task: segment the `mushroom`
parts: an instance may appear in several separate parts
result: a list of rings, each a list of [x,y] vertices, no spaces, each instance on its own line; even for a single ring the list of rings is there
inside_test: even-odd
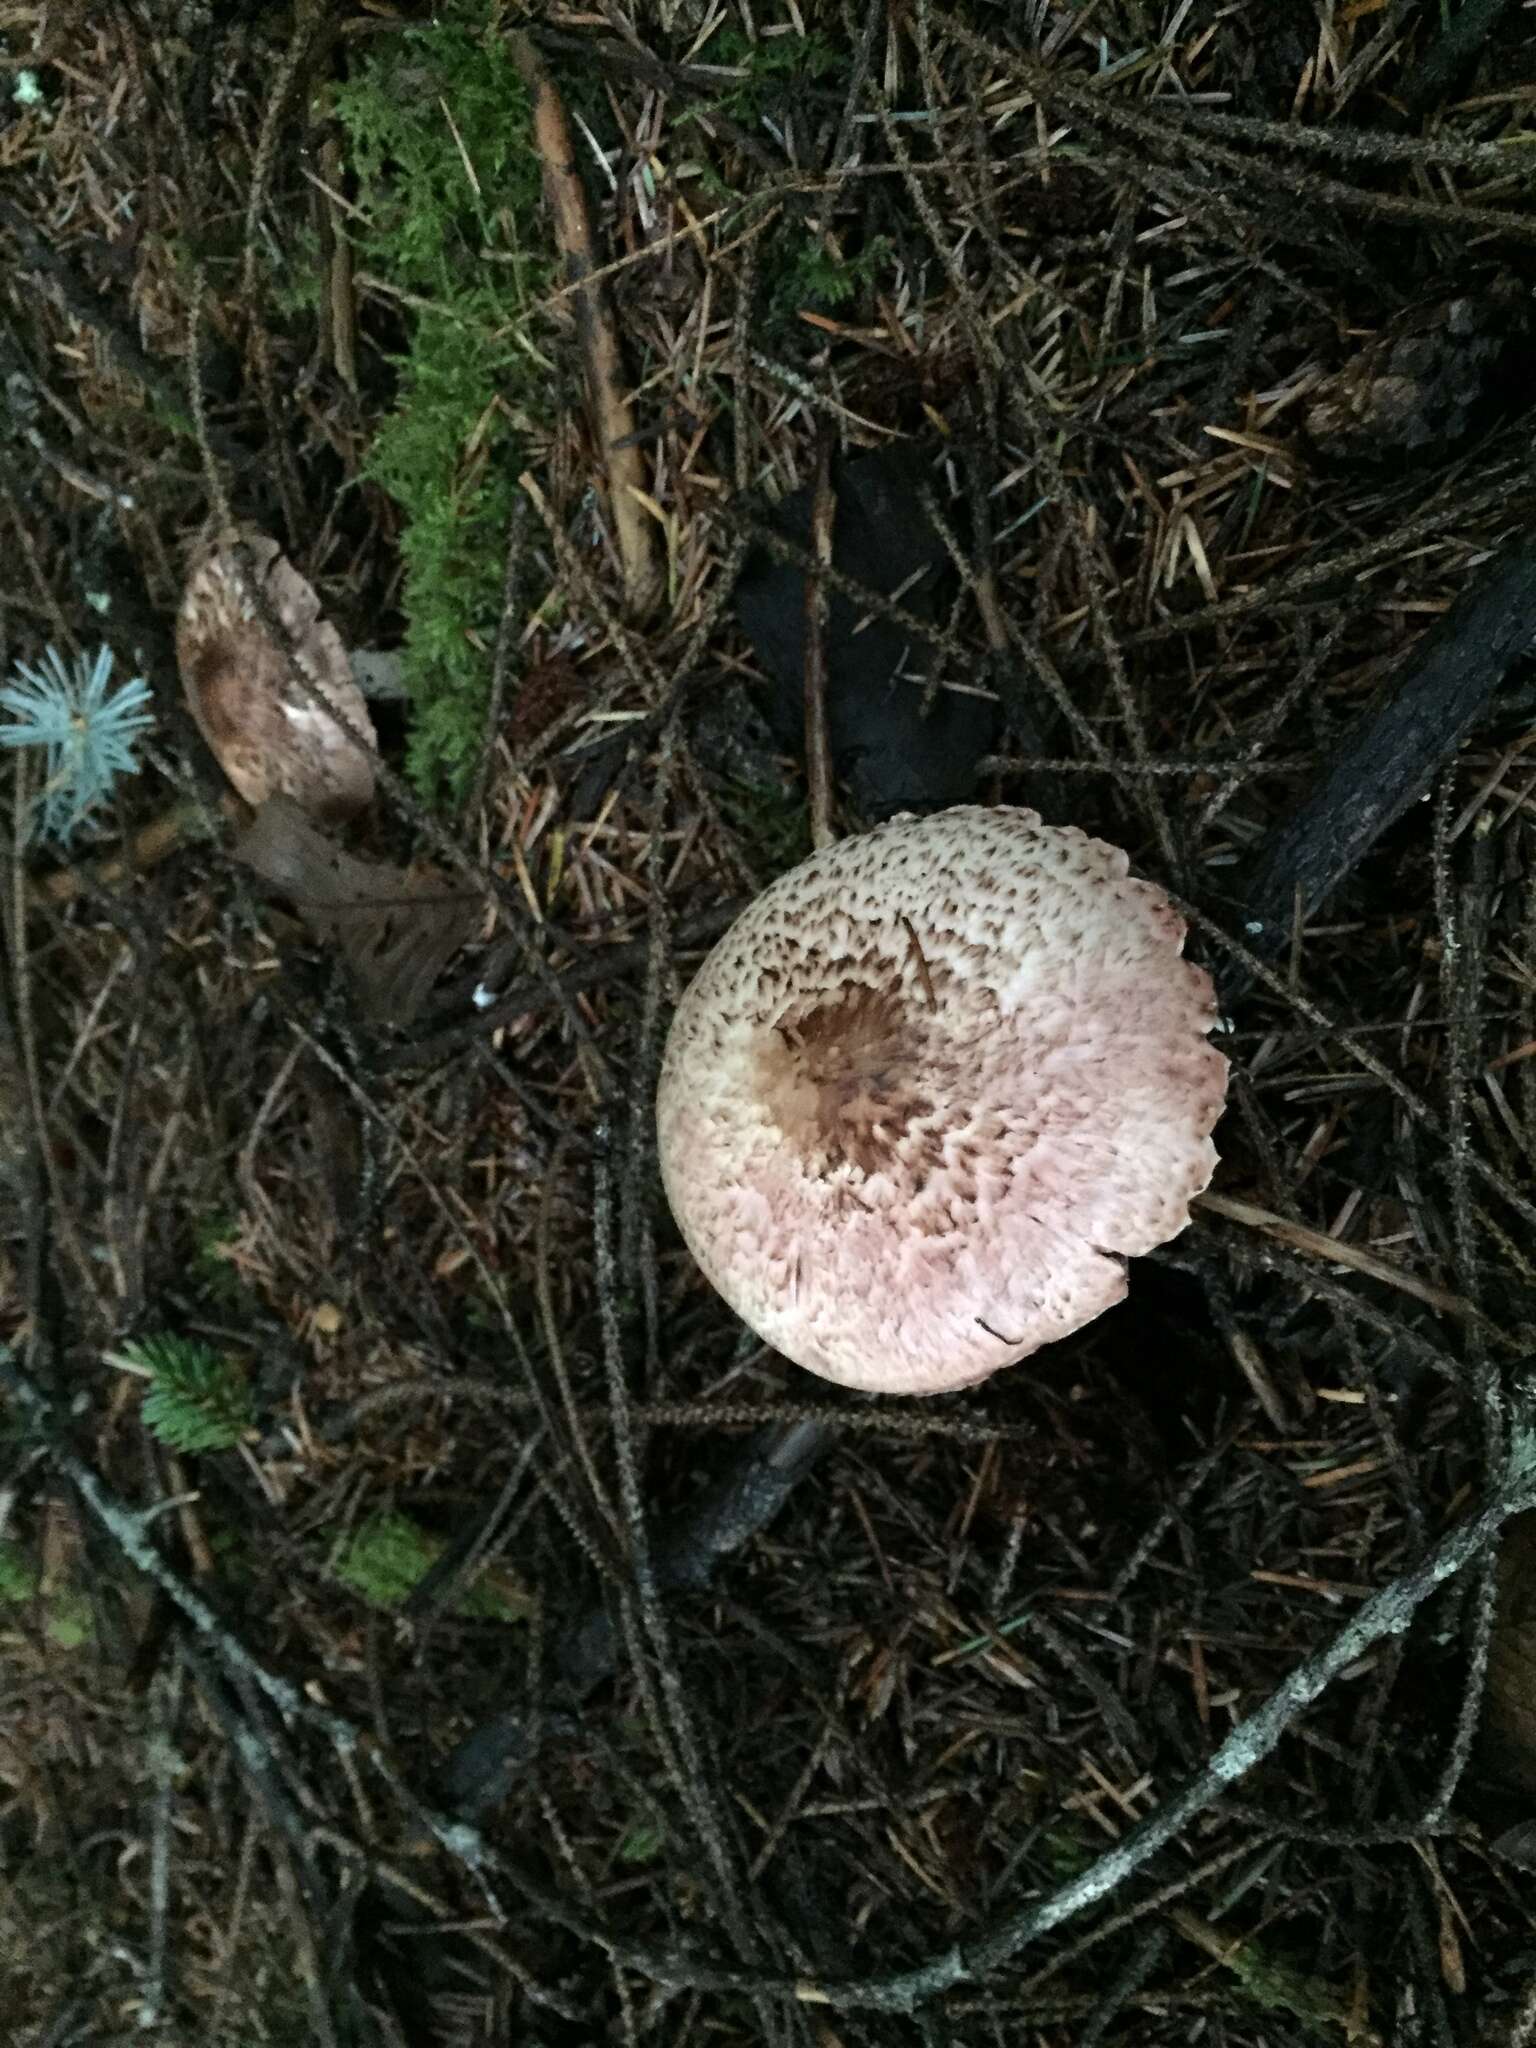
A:
[[[373,756],[377,737],[338,632],[322,615],[315,591],[269,537],[235,532],[204,553],[189,575],[177,621],[177,657],[189,708],[210,749],[239,795],[257,809],[275,793],[289,796],[320,822],[340,822],[368,806],[374,794]],[[295,678],[294,665],[367,745],[360,745]],[[236,552],[242,545],[263,603],[255,602]],[[265,621],[266,610],[283,630],[288,646],[280,644]]]
[[[927,1395],[969,1386],[1079,1328],[1126,1294],[1125,1260],[1177,1236],[1217,1163],[1210,1133],[1224,1105],[1228,1063],[1206,1038],[1216,1018],[1210,976],[1181,957],[1186,925],[1159,887],[1129,878],[1127,854],[1074,828],[1047,826],[1028,809],[963,806],[921,818],[905,815],[814,854],[756,898],[711,952],[680,1003],[666,1044],[656,1110],[662,1174],[683,1238],[710,1281],[757,1334],[796,1363],[827,1379],[864,1390]]]

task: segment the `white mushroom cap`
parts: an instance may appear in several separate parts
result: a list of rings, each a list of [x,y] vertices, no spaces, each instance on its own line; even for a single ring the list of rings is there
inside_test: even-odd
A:
[[[271,795],[284,794],[321,822],[341,821],[366,807],[373,797],[376,737],[365,699],[355,683],[344,644],[333,625],[322,616],[316,592],[268,536],[235,533],[203,555],[190,573],[177,620],[177,658],[190,710],[213,754],[241,797],[258,809]],[[277,646],[247,588],[233,546],[242,540],[266,604],[285,631],[290,647]],[[361,748],[324,707],[328,702],[370,745]],[[294,679],[293,662],[325,702],[320,703]]]
[[[1228,1063],[1206,1040],[1216,1016],[1210,977],[1180,956],[1186,925],[1156,885],[1129,878],[1126,854],[1073,828],[1048,827],[1027,809],[965,806],[925,818],[902,817],[821,851],[779,879],[742,914],[709,956],[678,1007],[665,1052],[656,1113],[667,1196],[694,1258],[739,1315],[772,1346],[821,1377],[867,1390],[927,1395],[967,1386],[1075,1330],[1125,1295],[1124,1257],[1146,1252],[1181,1232],[1218,1159],[1209,1135],[1224,1105]]]

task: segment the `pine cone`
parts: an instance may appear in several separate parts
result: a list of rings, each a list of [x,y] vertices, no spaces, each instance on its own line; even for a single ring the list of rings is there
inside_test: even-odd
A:
[[[1524,293],[1507,280],[1476,296],[1466,295],[1411,310],[1366,344],[1354,359],[1318,389],[1305,416],[1305,431],[1319,460],[1352,464],[1396,463],[1411,454],[1445,452],[1484,428],[1516,394],[1510,387],[1514,355],[1529,329]]]

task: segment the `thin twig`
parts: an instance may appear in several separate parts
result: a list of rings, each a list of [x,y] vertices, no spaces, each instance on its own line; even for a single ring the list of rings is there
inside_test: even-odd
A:
[[[819,436],[811,517],[812,552],[817,569],[805,579],[804,727],[811,842],[818,852],[834,843],[832,769],[827,707],[826,627],[829,597],[824,572],[831,565],[837,500],[831,474],[831,435],[824,427]]]
[[[587,372],[594,431],[604,460],[616,542],[622,564],[627,612],[634,621],[644,620],[655,608],[663,588],[652,521],[642,501],[647,482],[616,331],[604,287],[594,279],[599,263],[564,106],[550,73],[529,35],[519,30],[509,37],[510,51],[531,96],[534,139],[543,165],[546,193],[570,283],[579,287],[572,299]]]

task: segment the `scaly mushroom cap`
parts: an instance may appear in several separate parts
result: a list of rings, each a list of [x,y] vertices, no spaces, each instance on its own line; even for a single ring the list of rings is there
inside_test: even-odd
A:
[[[190,710],[208,745],[239,795],[256,808],[274,794],[286,794],[320,822],[338,822],[364,809],[373,798],[376,739],[367,705],[353,678],[344,645],[334,627],[321,615],[317,594],[268,536],[234,535],[205,554],[189,576],[178,617],[176,638],[178,662]],[[276,644],[245,586],[232,547],[242,539],[266,603],[284,629],[302,674],[371,746],[361,748],[296,682],[286,649]]]
[[[693,1257],[739,1315],[772,1346],[821,1377],[865,1390],[927,1395],[970,1385],[1078,1328],[1125,1295],[1124,1257],[1149,1251],[1183,1230],[1218,1158],[1209,1135],[1224,1105],[1228,1063],[1206,1040],[1215,1018],[1211,979],[1181,956],[1186,925],[1156,885],[1128,878],[1128,856],[1074,828],[1048,827],[1029,809],[964,806],[925,818],[903,817],[817,853],[773,884],[726,932],[683,997],[666,1046],[657,1106],[661,1167],[670,1202]]]

